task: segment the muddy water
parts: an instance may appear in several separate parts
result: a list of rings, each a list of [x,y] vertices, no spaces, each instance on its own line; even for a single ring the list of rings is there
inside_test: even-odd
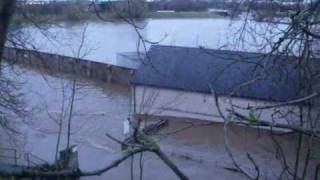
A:
[[[123,121],[130,116],[130,88],[126,87],[102,83],[84,79],[78,79],[72,124],[71,144],[78,146],[80,168],[84,170],[94,170],[107,165],[122,155],[119,145],[107,138],[104,134],[108,133],[119,139],[123,139]],[[22,83],[22,90],[31,114],[23,120],[12,124],[21,134],[9,137],[0,129],[0,148],[7,147],[16,148],[21,156],[19,164],[26,164],[22,154],[31,153],[48,162],[54,162],[58,130],[57,121],[61,115],[63,103],[65,107],[69,107],[71,85],[67,76],[56,77],[29,69],[14,66],[14,68],[5,68],[4,74]],[[204,122],[192,120],[176,119],[171,119],[169,126],[156,134],[155,138],[161,148],[178,167],[192,179],[200,180],[207,179],[247,179],[240,174],[224,169],[234,167],[225,148],[225,132],[222,124],[208,124]],[[228,132],[230,146],[238,162],[249,172],[253,172],[254,168],[247,157],[247,151],[255,160],[261,169],[261,175],[267,179],[277,179],[281,169],[281,161],[276,158],[274,144],[270,137],[268,132],[261,130],[236,126],[232,126]],[[142,158],[144,179],[164,180],[177,178],[157,157],[146,152]],[[130,179],[130,166],[131,158],[118,167],[101,176],[83,179],[117,179],[121,180]],[[282,136],[277,140],[282,144],[288,163],[294,165],[295,149],[294,136]],[[66,124],[68,117],[66,108],[63,123],[63,133],[61,140],[60,149],[66,146]],[[134,179],[139,179],[140,173],[139,164],[140,154],[134,157]],[[34,162],[42,162],[33,158]],[[0,158],[0,162],[6,161]],[[152,122],[159,120],[155,118]]]
[[[80,159],[82,167],[90,167],[95,164],[97,159],[103,159],[103,156],[99,157],[102,152],[112,154],[118,151],[117,147],[104,136],[106,132],[113,134],[115,137],[122,138],[122,122],[129,116],[129,88],[115,85],[108,85],[79,80],[77,84],[77,88],[74,105],[74,113],[72,119],[72,144],[78,144],[81,157],[92,157],[85,159]],[[21,134],[17,137],[19,141],[18,145],[20,150],[26,152],[30,152],[50,162],[54,162],[55,148],[57,138],[57,134],[59,127],[57,123],[61,114],[63,103],[65,101],[64,107],[71,107],[70,106],[71,85],[68,80],[54,77],[41,73],[15,67],[14,72],[10,71],[10,75],[15,77],[18,81],[23,82],[23,88],[22,90],[25,94],[25,100],[30,108],[30,116],[25,119],[24,123],[14,124]],[[65,147],[66,143],[66,125],[69,110],[64,108],[63,132],[63,136],[61,140],[61,147]]]
[[[78,146],[80,167],[84,170],[94,170],[105,166],[122,155],[119,145],[108,139],[104,134],[108,133],[119,139],[123,138],[123,121],[130,116],[130,91],[128,87],[105,84],[79,78],[77,85],[76,98],[72,123],[72,129],[71,144]],[[12,70],[6,69],[4,72],[22,83],[26,101],[30,110],[30,116],[12,125],[22,134],[8,137],[1,131],[1,140],[0,147],[11,147],[17,149],[20,154],[31,153],[48,162],[54,162],[58,128],[56,121],[60,117],[63,98],[66,103],[65,106],[69,107],[70,91],[70,83],[65,75],[59,78],[28,69],[15,66]],[[192,179],[247,179],[241,175],[224,169],[234,167],[225,149],[223,124],[214,124],[204,126],[205,122],[177,119],[172,119],[167,127],[155,136],[162,149],[176,165]],[[275,156],[274,144],[266,132],[236,126],[231,128],[229,133],[230,143],[237,160],[246,170],[253,172],[253,168],[247,158],[246,152],[250,153],[259,165],[263,176],[269,179],[276,179],[281,169],[281,163]],[[178,179],[155,155],[145,153],[142,158],[144,179],[154,179],[159,180]],[[103,175],[84,179],[117,179],[121,180],[130,179],[130,166],[131,158],[118,167]],[[280,141],[284,145],[288,163],[291,163],[295,154],[292,150],[294,146],[293,138],[284,136]],[[140,155],[134,157],[134,176],[137,180],[140,175],[139,163]],[[66,147],[66,127],[67,115],[65,115],[63,123],[63,134],[60,147]],[[19,164],[24,164],[23,156],[20,157]],[[31,160],[39,162],[36,158]]]
[[[105,166],[121,155],[119,146],[105,136],[106,131],[119,139],[123,138],[123,121],[130,116],[130,88],[126,87],[100,83],[81,79],[77,85],[75,108],[72,123],[72,144],[78,145],[80,167],[85,170],[92,170]],[[6,137],[4,133],[0,134],[1,147],[14,147],[22,154],[29,152],[49,162],[54,162],[58,128],[56,121],[61,116],[63,102],[65,107],[69,107],[71,83],[65,78],[58,78],[42,73],[22,68],[15,67],[14,71],[5,71],[11,76],[23,83],[23,91],[27,102],[32,114],[23,121],[14,124],[21,134],[16,136],[16,141],[11,143],[12,137]],[[162,132],[156,137],[162,148],[177,165],[192,179],[246,179],[237,173],[227,171],[224,167],[232,167],[232,163],[225,150],[224,143],[224,133],[222,124],[185,129],[191,123],[180,120],[176,120],[171,122],[169,127]],[[228,30],[230,21],[225,19],[179,20],[150,20],[142,33],[149,39],[156,41],[166,37],[161,43],[168,45],[193,46],[205,46],[211,48],[217,48],[229,42]],[[86,57],[95,61],[114,63],[117,52],[130,51],[136,50],[137,36],[129,25],[123,24],[99,23],[91,22],[88,27],[86,45],[86,50],[91,53]],[[276,179],[281,164],[274,156],[273,143],[262,133],[252,129],[232,128],[231,143],[238,160],[249,170],[253,168],[248,161],[245,152],[250,152],[263,169],[263,175],[269,179]],[[51,29],[56,37],[60,42],[51,42],[29,29],[33,35],[33,40],[44,50],[72,56],[79,45],[79,36],[84,28],[85,24],[69,24],[64,27]],[[172,172],[151,154],[144,154],[143,162],[144,166],[144,179],[177,179]],[[87,179],[130,179],[130,160],[102,176]],[[68,111],[64,109],[63,134],[60,148],[66,146],[66,120],[68,116]],[[293,157],[294,153],[289,150],[294,148],[288,137],[285,141],[288,156]],[[139,176],[139,170],[137,165],[133,171],[137,180]],[[236,27],[240,26],[241,22],[236,20]],[[139,156],[135,156],[135,163],[137,164]],[[251,49],[247,47],[238,47],[239,49]]]
[[[249,35],[256,32],[245,32],[243,41],[239,41],[238,37],[240,29],[243,27],[244,23],[241,18],[232,20],[228,18],[215,18],[211,19],[149,19],[136,23],[140,28],[140,33],[145,39],[164,45],[196,47],[202,46],[215,49],[219,48],[244,51],[259,51],[260,47],[258,45],[261,43],[266,43],[264,38],[268,37],[277,30],[284,28],[284,25],[269,25],[265,23],[259,23],[252,21],[247,22],[246,26],[255,30],[264,36],[257,36],[253,37]],[[120,52],[134,52],[138,49],[143,50],[142,46],[138,47],[138,36],[134,28],[126,23],[113,23],[96,21],[85,23],[62,23],[61,25],[48,28],[48,31],[40,31],[39,29],[31,27],[24,29],[28,41],[40,51],[50,52],[70,56],[76,56],[76,53],[83,39],[84,39],[84,48],[82,48],[81,55],[86,55],[85,58],[95,61],[109,63],[113,64],[116,63],[116,55]],[[151,44],[146,44],[147,50]],[[276,40],[278,37],[272,37]]]
[[[77,84],[76,98],[72,123],[72,129],[71,144],[78,146],[80,168],[84,170],[94,170],[107,165],[122,154],[119,145],[111,141],[105,136],[106,132],[120,139],[123,138],[123,121],[130,116],[130,91],[128,87],[106,84],[80,79]],[[17,149],[21,157],[18,162],[20,164],[27,164],[23,158],[23,154],[30,153],[48,162],[54,162],[58,128],[57,121],[60,117],[63,100],[67,102],[65,106],[69,107],[70,91],[70,83],[66,77],[60,78],[55,77],[28,69],[14,66],[14,69],[5,69],[5,74],[24,84],[22,90],[25,94],[25,99],[30,110],[30,116],[25,118],[23,122],[19,121],[13,125],[21,134],[10,137],[6,136],[1,130],[1,140],[0,147],[11,147]],[[218,175],[224,179],[236,179],[238,175],[222,169],[216,162],[210,161],[197,160],[197,158],[189,158],[188,153],[194,152],[202,156],[206,156],[206,154],[189,145],[181,143],[181,147],[177,149],[177,142],[165,141],[164,138],[159,137],[163,151],[167,153],[172,160],[189,176],[193,179],[210,179],[214,174]],[[144,154],[143,159],[145,179],[177,179],[175,175],[160,161],[154,155],[148,154]],[[92,177],[84,179],[130,179],[130,159],[117,168],[99,177]],[[63,122],[63,133],[60,146],[61,148],[66,146],[66,124],[68,115],[65,115]],[[137,166],[134,169],[134,175],[137,179],[140,173],[138,162],[139,156],[136,156],[134,162]],[[33,158],[31,160],[37,163],[42,161]]]

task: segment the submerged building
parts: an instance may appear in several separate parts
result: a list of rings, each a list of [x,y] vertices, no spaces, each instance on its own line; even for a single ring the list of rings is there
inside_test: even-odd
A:
[[[224,122],[222,115],[228,116],[228,111],[236,110],[246,116],[252,116],[271,123],[290,124],[298,122],[297,115],[299,109],[297,104],[272,108],[268,108],[252,111],[252,107],[259,107],[268,106],[283,102],[294,100],[302,96],[298,72],[293,65],[294,59],[292,58],[264,54],[221,50],[211,50],[200,48],[196,48],[165,46],[152,46],[148,52],[145,59],[135,71],[132,82],[132,108],[135,115],[147,115],[160,118],[191,119],[214,122]]]

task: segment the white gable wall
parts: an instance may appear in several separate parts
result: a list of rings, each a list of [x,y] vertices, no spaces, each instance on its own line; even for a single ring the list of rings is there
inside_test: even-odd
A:
[[[203,120],[215,122],[223,122],[223,119],[221,118],[216,104],[214,95],[192,92],[188,92],[176,90],[155,88],[143,86],[135,86],[133,89],[133,107],[136,114],[145,114],[157,116],[162,116],[182,118],[187,118]],[[255,116],[260,118],[262,120],[286,124],[289,122],[298,122],[299,118],[298,114],[299,110],[297,106],[285,106],[287,107],[276,108],[255,112]],[[264,101],[244,99],[245,98],[237,98],[219,97],[219,104],[220,108],[224,114],[227,114],[227,109],[230,109],[233,105],[237,106],[236,111],[248,116],[251,111],[240,109],[250,106],[261,106],[273,104],[272,103]],[[296,116],[291,113],[287,116],[288,112],[294,112],[298,115]]]

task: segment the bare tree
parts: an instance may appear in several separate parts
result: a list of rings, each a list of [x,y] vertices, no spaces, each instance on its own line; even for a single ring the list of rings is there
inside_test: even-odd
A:
[[[11,127],[10,123],[19,117],[22,117],[26,115],[26,111],[22,97],[24,95],[20,91],[21,84],[13,80],[5,73],[1,72],[2,62],[2,58],[3,52],[7,37],[8,30],[11,18],[14,12],[15,8],[16,0],[6,0],[0,2],[0,84],[1,88],[0,93],[0,126],[6,131],[18,133],[15,129]]]
[[[273,22],[268,22],[269,28],[260,30],[254,27],[250,27],[250,14],[253,10],[252,5],[256,1],[243,1],[241,5],[244,10],[245,14],[243,25],[235,35],[238,43],[247,43],[247,36],[255,37],[259,37],[263,40],[261,44],[254,44],[263,52],[269,53],[264,56],[256,63],[257,67],[250,80],[242,83],[231,92],[228,97],[231,98],[240,88],[247,87],[258,82],[263,78],[267,78],[275,71],[269,66],[280,63],[282,68],[295,67],[299,73],[300,83],[299,85],[301,93],[299,98],[284,102],[265,105],[252,105],[245,107],[238,106],[236,102],[230,101],[226,109],[222,109],[221,101],[221,97],[213,91],[220,116],[224,119],[225,145],[228,154],[234,165],[234,170],[242,174],[249,179],[259,179],[263,178],[259,164],[250,153],[245,152],[249,161],[254,169],[253,173],[249,171],[238,161],[232,150],[232,145],[229,140],[229,128],[231,124],[243,125],[255,128],[260,127],[267,128],[274,143],[274,148],[280,152],[280,162],[283,168],[278,178],[301,179],[306,179],[312,175],[318,176],[319,164],[314,168],[314,160],[313,152],[317,150],[319,139],[319,113],[318,104],[319,86],[318,82],[319,74],[317,65],[318,61],[317,54],[319,50],[317,44],[320,38],[319,31],[319,17],[320,5],[319,1],[313,2],[307,5],[298,5],[297,11],[294,12],[288,11],[288,17],[280,19],[286,26],[278,31],[273,31],[270,36],[265,37],[266,32],[273,28],[275,22],[279,23],[279,17],[276,16],[272,18]],[[47,177],[68,176],[91,176],[100,175],[114,168],[127,159],[132,158],[137,154],[147,152],[151,152],[157,156],[169,167],[173,170],[180,179],[188,179],[180,169],[162,152],[160,148],[151,137],[142,130],[141,125],[142,118],[131,122],[133,132],[130,141],[125,141],[119,140],[108,134],[106,136],[119,144],[119,145],[129,147],[129,151],[121,157],[103,168],[88,172],[79,171],[66,171],[62,170],[49,172],[37,171],[26,169],[13,175],[20,177],[24,176],[28,177],[37,176]],[[283,147],[278,141],[279,135],[275,129],[281,128],[293,134],[293,137],[297,144],[295,151],[296,155],[295,159],[293,163],[288,163],[286,155],[283,151]],[[120,18],[131,25],[138,35],[139,39],[139,51],[141,46],[143,50],[147,51],[147,44],[156,44],[156,42],[151,42],[141,35],[141,27],[135,24],[135,19],[119,13]],[[71,80],[71,101],[68,114],[68,140],[67,147],[70,147],[74,100],[76,95],[77,78]],[[271,110],[273,115],[270,119],[263,119],[259,117],[260,112],[268,110]],[[289,117],[288,123],[280,123],[276,117],[279,113],[284,117]],[[143,104],[151,106],[153,99],[152,97]],[[288,109],[285,113],[278,110],[283,107]],[[267,59],[266,57],[286,57],[280,58]],[[80,57],[81,46],[76,56]],[[246,59],[242,59],[240,63],[247,63]],[[288,106],[295,106],[294,110],[289,109]],[[289,118],[292,116],[298,117],[298,120]],[[104,19],[97,11],[98,18]],[[148,63],[147,59],[142,59],[143,63]],[[281,5],[277,2],[270,2],[276,5]],[[144,167],[140,166],[142,173]],[[59,149],[59,141],[56,148]],[[189,128],[195,127],[192,124]],[[61,122],[58,126],[62,127]]]
[[[273,141],[274,148],[280,155],[279,162],[283,168],[278,178],[299,179],[307,179],[313,176],[318,179],[319,170],[315,167],[319,161],[319,154],[315,153],[319,147],[319,81],[318,83],[319,75],[319,23],[320,1],[312,1],[306,4],[300,1],[296,1],[295,9],[287,9],[281,2],[265,0],[266,6],[260,6],[256,1],[244,0],[239,2],[237,8],[243,12],[243,25],[238,29],[234,35],[236,45],[244,47],[252,45],[257,51],[265,53],[259,57],[255,57],[259,60],[254,62],[256,66],[251,78],[247,81],[242,82],[239,86],[235,87],[227,97],[229,101],[228,105],[221,103],[225,97],[221,97],[213,92],[216,101],[216,105],[225,124],[225,146],[230,158],[234,164],[234,170],[242,174],[249,179],[259,179],[263,178],[263,172],[259,164],[249,152],[245,152],[254,172],[248,171],[237,159],[232,150],[232,145],[229,140],[229,128],[231,124],[243,125],[253,128],[261,128],[270,130],[270,137]],[[251,104],[247,106],[241,106],[231,99],[237,92],[260,82],[264,79],[269,78],[280,69],[292,73],[292,71],[296,72],[299,79],[297,86],[299,86],[299,96],[295,99],[291,99],[284,102],[261,105],[257,104]],[[290,157],[283,152],[285,147],[279,143],[279,139],[287,133],[279,133],[279,131],[289,132],[289,135],[296,143],[295,149],[291,149],[295,154],[293,162],[288,160]],[[267,11],[268,19],[264,26],[259,26],[255,19],[251,19],[253,12],[262,10]],[[285,85],[290,81],[285,75],[281,75],[279,81],[275,81],[273,86],[277,86],[277,82]],[[238,59],[230,59],[236,63],[253,63],[248,61],[246,56]],[[284,12],[285,16],[273,12],[274,9],[268,7],[277,7]],[[267,112],[271,112],[269,119],[263,119],[258,115]],[[141,37],[142,44],[152,44]],[[153,95],[149,95],[146,99],[146,103],[148,98],[153,99]],[[142,104],[151,107],[152,104]],[[199,47],[205,51],[207,50],[203,47]],[[281,121],[286,118],[286,122]],[[255,43],[249,41],[252,39]],[[225,71],[229,71],[227,67]]]
[[[255,27],[255,22],[250,23],[250,18],[245,18],[243,24],[235,36],[239,43],[247,43],[247,38],[254,37],[261,38],[261,42],[254,45],[263,52],[267,52],[267,56],[272,58],[265,58],[261,57],[257,64],[260,68],[256,68],[254,74],[249,81],[245,82],[235,89],[229,96],[231,97],[238,91],[239,87],[248,87],[258,82],[263,78],[267,78],[271,76],[274,71],[270,66],[274,67],[280,64],[282,69],[287,69],[290,73],[293,71],[298,72],[300,93],[298,98],[284,102],[266,105],[251,105],[247,107],[241,107],[231,100],[227,109],[223,109],[219,99],[221,98],[216,93],[216,105],[220,110],[220,114],[223,118],[225,122],[225,137],[226,148],[237,170],[246,176],[250,179],[261,179],[259,165],[248,153],[248,157],[256,171],[255,173],[250,173],[243,169],[232,153],[228,138],[228,130],[229,124],[244,124],[251,127],[267,127],[271,131],[270,135],[274,143],[274,148],[282,152],[284,147],[278,142],[279,137],[276,129],[281,128],[293,133],[292,138],[297,142],[296,149],[292,150],[296,153],[295,159],[292,164],[288,162],[288,156],[284,153],[280,153],[281,158],[282,170],[278,178],[299,179],[307,179],[318,174],[317,170],[314,168],[320,157],[315,152],[319,144],[319,110],[318,108],[319,96],[318,80],[319,76],[318,61],[319,57],[318,55],[319,30],[319,19],[320,1],[312,1],[307,4],[297,1],[295,11],[288,10],[286,18],[279,16],[270,10],[266,10],[269,17],[265,27],[263,29]],[[256,1],[241,1],[243,7],[245,7],[245,16],[248,17],[256,10],[252,9]],[[272,117],[269,119],[262,119],[258,114],[266,111],[272,111]],[[277,7],[282,6],[281,2],[273,1],[265,1],[268,5]],[[281,113],[281,116],[288,119],[287,123],[282,123],[275,117]],[[279,112],[279,108],[286,108],[288,112]],[[275,28],[279,28],[279,31],[268,31]],[[289,110],[291,106],[296,106],[295,110]],[[248,114],[244,114],[242,110],[247,110]],[[288,81],[284,80],[282,83],[286,84]],[[245,58],[242,63],[246,63]],[[279,78],[285,79],[284,76]]]
[[[6,41],[6,37],[8,30],[10,22],[10,20],[14,12],[15,8],[16,0],[5,0],[0,2],[0,57],[2,57],[3,52],[3,48]],[[0,61],[1,63],[1,58]]]

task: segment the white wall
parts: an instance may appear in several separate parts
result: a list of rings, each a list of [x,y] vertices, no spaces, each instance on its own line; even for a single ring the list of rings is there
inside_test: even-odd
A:
[[[122,53],[117,53],[116,61],[116,65],[123,67],[129,68],[132,69],[137,69],[139,66],[141,62],[141,61],[137,53],[138,52],[130,52],[124,53],[124,52]],[[141,55],[141,59],[143,56],[145,55]]]
[[[180,91],[176,90],[162,89],[139,86],[135,86],[133,92],[133,103],[136,102],[135,110],[136,114],[146,114],[158,116],[165,116],[183,118],[187,118],[211,121],[216,122],[223,122],[223,119],[221,118],[216,105],[214,95]],[[269,121],[275,121],[278,123],[282,123],[286,124],[289,122],[297,122],[299,110],[298,107],[292,106],[287,107],[275,108],[264,110],[256,111],[254,115],[262,120]],[[261,106],[271,104],[271,103],[263,101],[251,100],[240,98],[235,98],[219,97],[219,105],[224,114],[227,114],[227,109],[230,109],[233,105],[237,106],[236,111],[247,115],[251,112],[248,110],[240,109],[250,106]],[[297,115],[294,115],[295,112]],[[290,115],[286,114],[290,113]]]

